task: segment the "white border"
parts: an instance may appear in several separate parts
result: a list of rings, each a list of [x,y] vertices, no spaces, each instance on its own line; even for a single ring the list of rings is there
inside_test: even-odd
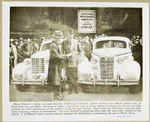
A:
[[[116,2],[118,3],[102,2],[2,2],[2,53],[3,51],[2,60],[2,71],[3,69],[2,76],[2,97],[3,97],[2,101],[3,111],[2,110],[3,116],[3,121],[53,121],[78,121],[76,120],[85,121],[130,121],[132,120],[137,121],[141,121],[141,120],[145,121],[149,120],[149,4],[147,3],[122,3]],[[9,102],[9,76],[8,78],[9,72],[9,59],[8,61],[9,53],[9,29],[10,27],[9,22],[10,12],[9,14],[10,6],[25,6],[32,7],[30,6],[43,7],[93,7],[109,7],[130,8],[143,8],[143,36],[143,48],[144,46],[143,53],[143,58],[144,56],[143,63],[144,72],[143,75],[143,83],[144,81],[143,89],[143,93],[142,112],[139,114],[137,114],[131,118],[118,118],[115,116],[86,116],[36,116],[10,116],[10,106],[12,102]]]
[[[122,3],[116,2],[2,2],[3,4],[7,4],[9,6],[22,6],[20,7],[26,6],[30,7],[34,6],[39,7],[55,7],[53,6],[58,7],[117,7],[122,8],[122,7],[126,8],[125,7],[129,8],[133,7],[132,8],[144,7],[147,3],[138,3],[120,2]]]

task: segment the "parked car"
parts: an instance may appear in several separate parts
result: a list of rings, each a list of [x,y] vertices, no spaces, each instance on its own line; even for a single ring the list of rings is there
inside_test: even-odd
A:
[[[32,58],[25,58],[23,62],[18,64],[14,67],[12,75],[13,79],[11,82],[11,84],[16,84],[18,90],[20,91],[24,91],[28,86],[29,85],[43,85],[41,86],[47,85],[48,68],[49,64],[50,51],[49,48],[52,41],[53,40],[46,40],[48,41],[44,41],[41,46],[39,52],[34,53],[31,57]]]
[[[90,61],[85,61],[81,62],[78,66],[78,84],[82,84],[81,85],[81,89],[83,91],[87,90],[83,87],[82,86],[93,85],[93,86],[100,85],[115,85],[119,86],[123,85],[130,86],[130,93],[134,93],[135,91],[135,87],[139,84],[140,74],[140,66],[133,58],[129,42],[131,41],[127,38],[125,37],[109,36],[111,37],[105,37],[97,38],[93,43],[93,50],[92,57]]]

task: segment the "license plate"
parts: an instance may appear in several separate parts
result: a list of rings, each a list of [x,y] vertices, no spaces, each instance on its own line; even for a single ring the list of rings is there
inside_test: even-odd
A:
[[[33,75],[32,78],[35,79],[40,79],[40,75]]]

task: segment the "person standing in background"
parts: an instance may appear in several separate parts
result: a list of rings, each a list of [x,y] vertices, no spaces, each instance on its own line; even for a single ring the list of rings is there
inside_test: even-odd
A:
[[[22,47],[23,44],[24,46],[23,38],[21,38],[19,39],[20,45],[20,50]]]
[[[14,67],[14,54],[12,45],[13,41],[13,39],[10,39],[9,48],[9,74],[10,72],[9,81],[10,84],[10,80],[12,79],[12,71]]]
[[[84,52],[84,54],[88,59],[90,62],[92,50],[92,42],[91,44],[90,39],[87,35],[85,38],[85,40],[82,44],[82,49]]]
[[[37,52],[38,50],[39,52],[39,45],[37,43],[37,39],[34,39],[32,43],[33,47],[33,54]]]
[[[141,70],[141,77],[142,75],[142,45],[140,44],[140,40],[138,39],[136,39],[135,42],[136,45],[133,47],[132,51],[135,62],[136,61],[140,64]]]
[[[22,63],[23,59],[27,58],[31,58],[30,57],[28,50],[28,44],[26,39],[24,39],[24,41],[21,47],[20,52],[21,52],[20,55],[24,58],[20,60]]]
[[[78,40],[73,39],[74,35],[74,33],[73,29],[69,29],[67,32],[67,39],[62,42],[62,50],[64,54],[66,57],[65,65],[66,67],[66,72],[68,80],[68,94],[70,95],[73,91],[74,89],[74,92],[78,94],[77,85],[77,65],[78,67],[77,61],[78,63],[77,58],[78,52],[82,51],[81,50],[80,46],[79,45]]]
[[[29,54],[30,57],[33,53],[33,45],[30,38],[27,38],[27,46]]]
[[[15,40],[13,39],[10,40],[11,42],[12,51],[14,55],[14,66],[18,65],[17,64],[17,49],[15,44]]]

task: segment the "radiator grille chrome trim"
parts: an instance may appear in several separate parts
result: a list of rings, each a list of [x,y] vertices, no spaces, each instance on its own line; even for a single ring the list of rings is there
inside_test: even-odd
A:
[[[100,67],[101,79],[113,79],[114,69],[114,57],[101,57],[100,60]]]
[[[40,73],[44,73],[44,58],[32,58],[32,64],[31,62],[32,68],[32,73],[36,73],[34,74]]]

